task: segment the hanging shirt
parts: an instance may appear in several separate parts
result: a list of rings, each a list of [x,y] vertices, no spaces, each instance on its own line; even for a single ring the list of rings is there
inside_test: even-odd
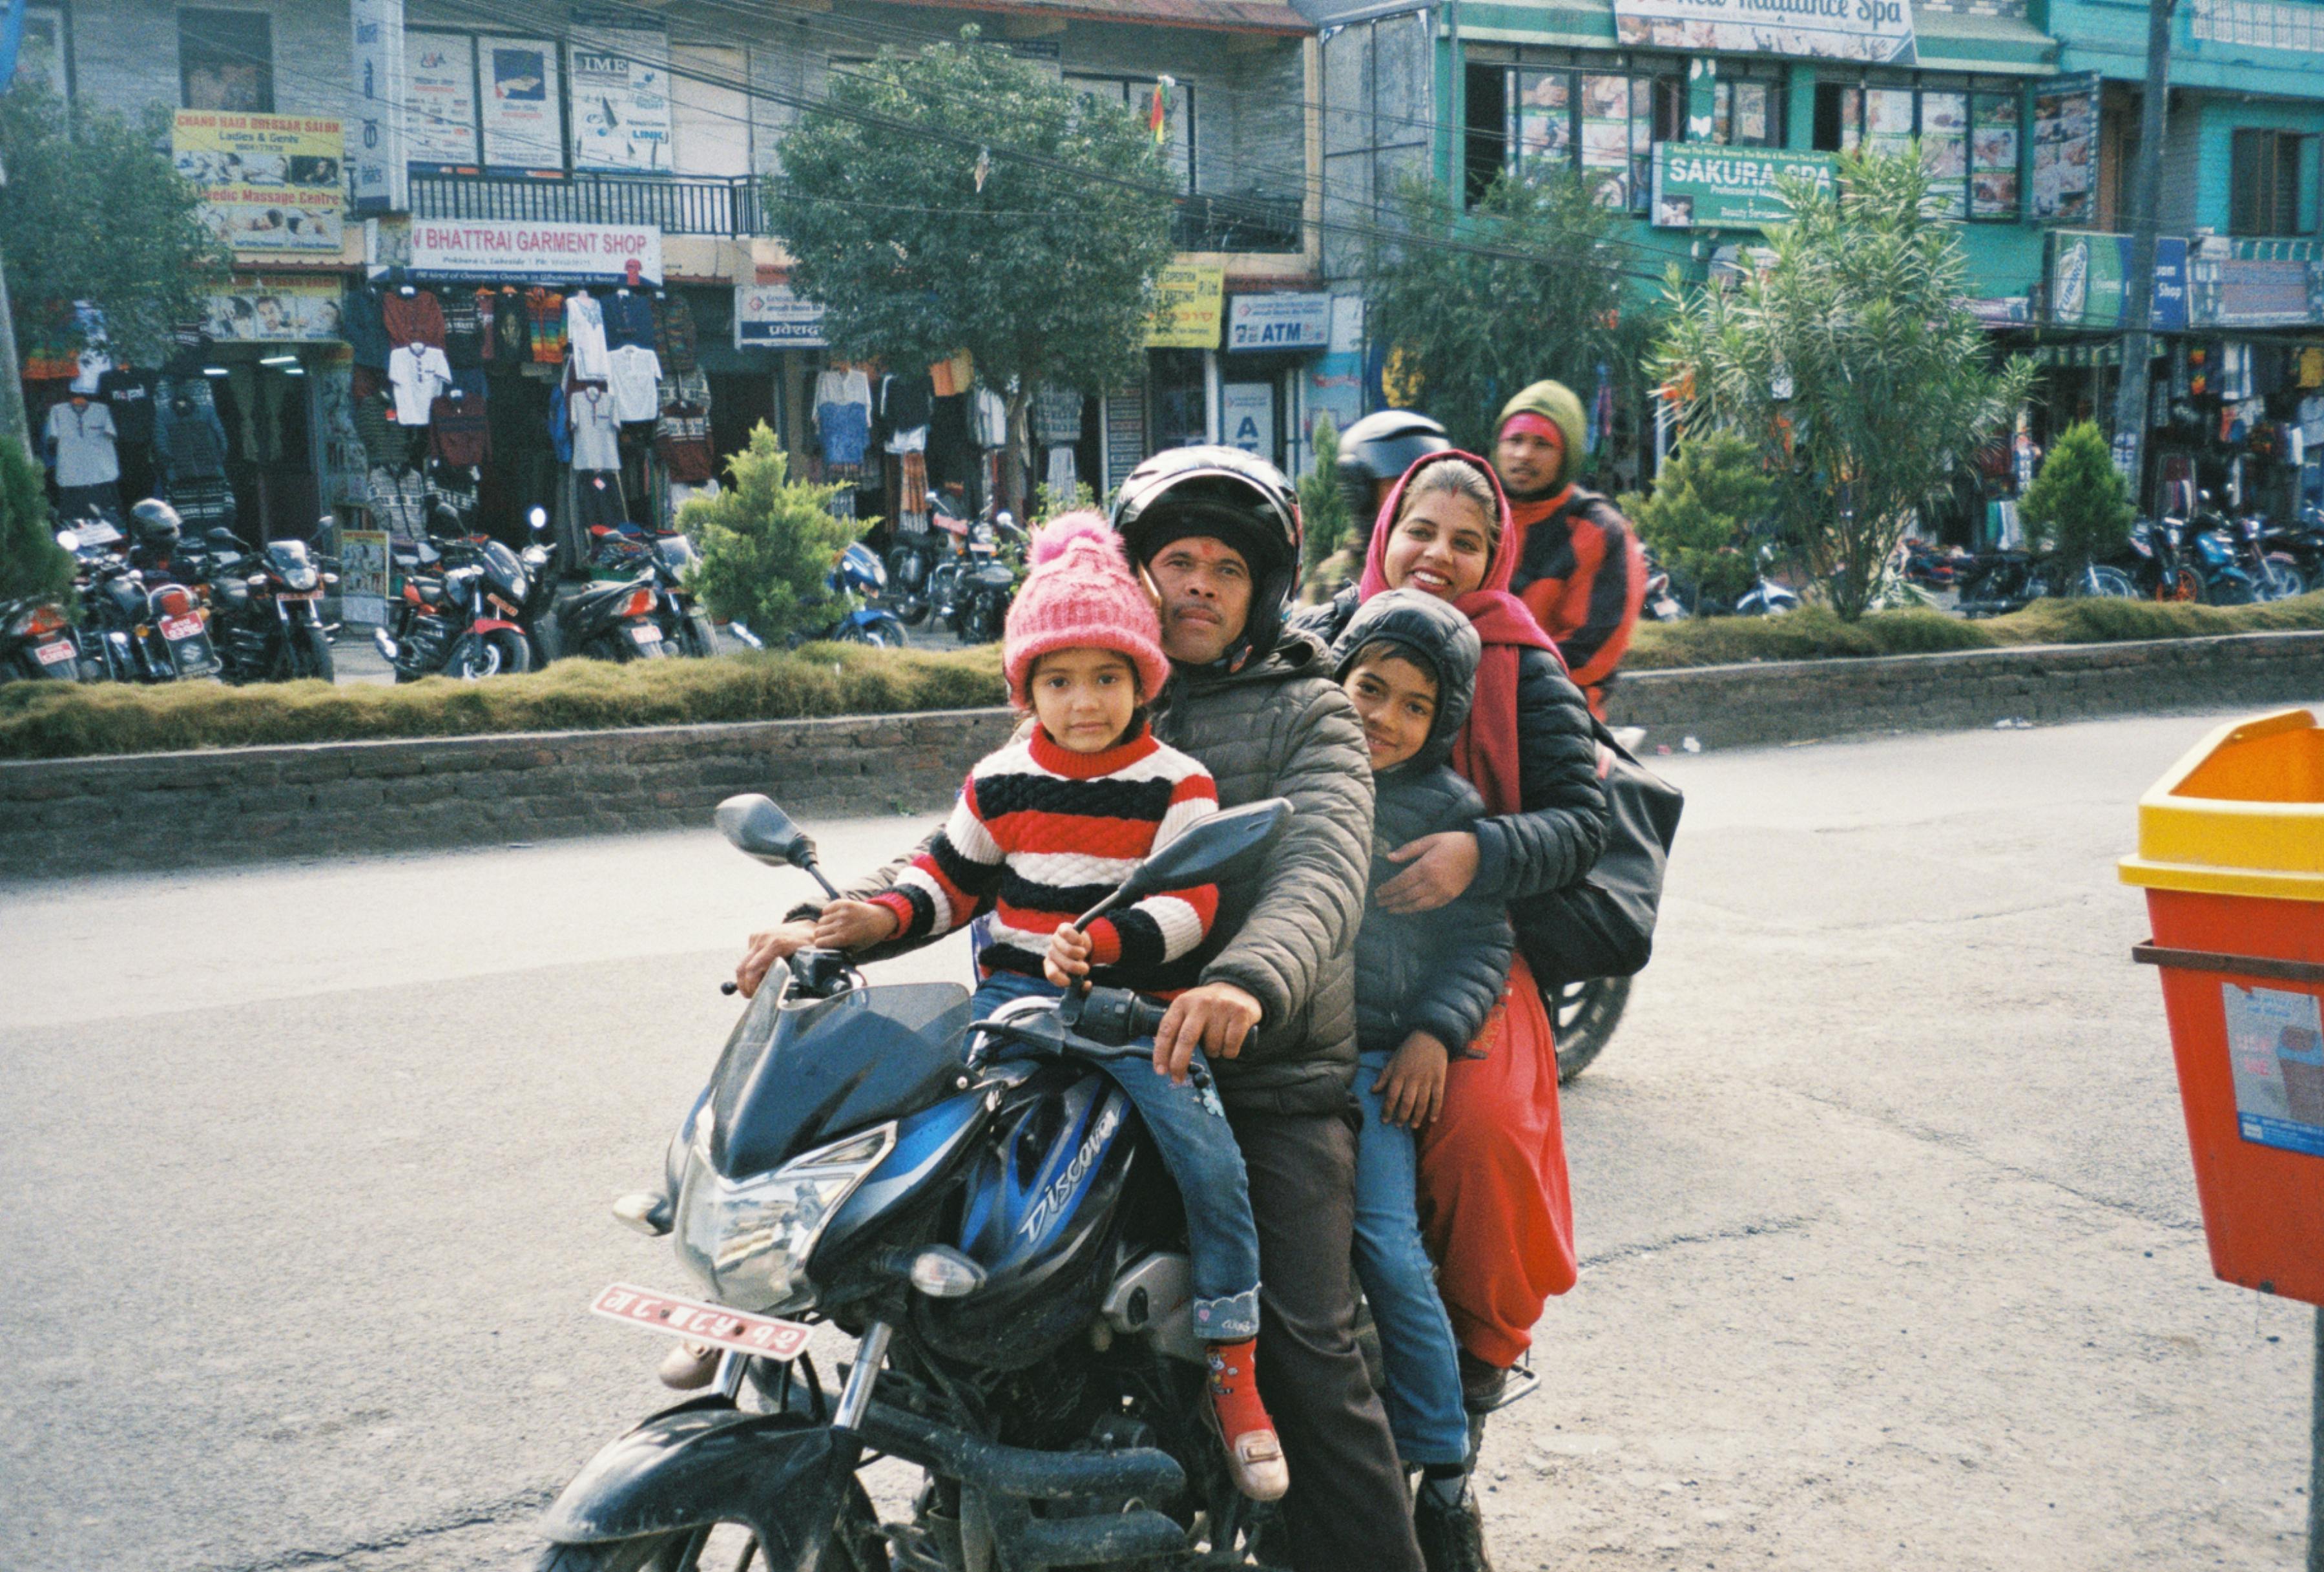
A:
[[[619,290],[601,302],[608,350],[628,347],[649,350],[656,349],[657,331],[651,301],[647,295],[635,291]]]
[[[157,380],[152,373],[121,367],[106,372],[99,380],[97,394],[111,409],[120,444],[141,449],[152,444]]]
[[[493,295],[492,342],[488,350],[494,363],[513,367],[530,360],[530,315],[524,297],[512,288],[504,287],[500,291],[479,291],[480,315],[484,298]]]
[[[532,359],[536,364],[561,365],[567,355],[566,298],[558,292],[536,287],[526,291],[525,301],[529,324]]]
[[[972,430],[976,446],[987,449],[1004,448],[1008,444],[1008,412],[1006,402],[991,388],[979,388],[975,393],[973,404]]]
[[[1078,442],[1081,436],[1084,400],[1077,389],[1046,387],[1038,392],[1033,403],[1032,421],[1036,440],[1044,447]]]
[[[440,348],[406,345],[398,347],[390,356],[388,373],[398,423],[414,427],[427,425],[434,400],[453,382],[450,365]]]
[[[571,436],[571,462],[574,468],[584,471],[604,471],[620,469],[619,427],[613,394],[595,386],[582,386],[567,394],[567,420]]]
[[[588,294],[577,292],[566,300],[565,321],[568,356],[575,376],[586,380],[604,380],[607,375],[606,358],[608,354],[604,313],[599,302]]]
[[[655,432],[655,447],[669,480],[679,485],[698,485],[714,479],[715,457],[709,438],[708,411],[698,405],[673,402],[661,411]]]
[[[382,296],[383,324],[390,345],[399,347],[417,344],[441,349],[446,342],[446,324],[440,303],[432,292],[418,290],[408,294],[401,288]]]
[[[116,452],[117,433],[110,409],[101,402],[89,402],[78,407],[69,399],[51,407],[43,429],[60,488],[99,485],[117,481],[120,473]]]
[[[475,368],[484,361],[484,327],[475,295],[462,291],[451,292],[443,307],[446,334],[444,347],[447,360],[455,368]]]
[[[223,476],[227,439],[213,406],[188,393],[176,396],[156,408],[153,450],[162,473],[174,487],[180,481]]]
[[[617,420],[624,423],[653,421],[659,413],[658,386],[662,369],[653,350],[632,345],[610,352],[607,357],[607,380]]]
[[[347,290],[341,305],[342,331],[350,347],[354,365],[383,371],[391,347],[384,327],[382,295],[374,287],[360,286]]]
[[[668,372],[678,375],[690,374],[697,369],[697,328],[687,301],[681,295],[671,294],[654,302],[657,334],[656,348]]]
[[[490,459],[491,443],[488,406],[484,400],[467,397],[456,391],[433,401],[430,421],[430,452],[435,458],[456,466],[480,466]]]

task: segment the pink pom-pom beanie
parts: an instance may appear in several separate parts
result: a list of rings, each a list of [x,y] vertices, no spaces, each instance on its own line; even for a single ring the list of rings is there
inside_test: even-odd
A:
[[[1119,539],[1101,513],[1082,509],[1061,516],[1044,528],[1031,543],[1031,568],[1009,611],[1004,632],[1004,674],[1012,704],[1028,709],[1028,680],[1032,664],[1043,654],[1074,648],[1098,648],[1120,652],[1133,664],[1143,701],[1152,701],[1169,676],[1169,664],[1160,644],[1160,628],[1153,605],[1131,569]]]

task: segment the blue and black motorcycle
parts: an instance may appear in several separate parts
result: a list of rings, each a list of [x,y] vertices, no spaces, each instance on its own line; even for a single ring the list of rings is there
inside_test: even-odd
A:
[[[870,986],[842,953],[805,950],[769,977],[733,1032],[708,1085],[669,1145],[662,1188],[622,1197],[615,1215],[648,1234],[671,1237],[700,1299],[619,1283],[598,1296],[596,1313],[721,1352],[706,1395],[657,1414],[603,1449],[547,1511],[542,1572],[687,1572],[715,1526],[739,1524],[765,1567],[838,1572],[1241,1565],[1259,1512],[1236,1493],[1210,1421],[1178,1197],[1133,1108],[1095,1059],[1145,1052],[1162,1010],[1133,993],[1097,987],[1059,1001],[1025,1000],[972,1022],[967,990],[952,983]],[[1148,860],[1096,910],[1216,877],[1264,855],[1290,811],[1279,799],[1212,816]],[[803,869],[829,892],[809,838],[765,797],[724,802],[717,821],[731,843],[762,862]],[[855,1475],[875,1455],[917,1464],[926,1479],[909,1520],[882,1524]],[[819,1321],[856,1339],[837,1392],[827,1391],[806,1344]]]

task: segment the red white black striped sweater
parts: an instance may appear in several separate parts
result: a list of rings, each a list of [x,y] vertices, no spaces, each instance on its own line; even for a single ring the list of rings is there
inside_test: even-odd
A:
[[[936,937],[969,921],[986,900],[993,902],[992,941],[980,957],[984,973],[1004,970],[1040,976],[1050,935],[1110,894],[1148,855],[1219,807],[1209,772],[1193,758],[1158,743],[1143,725],[1130,740],[1099,754],[1076,754],[1058,746],[1039,726],[976,764],[940,835],[875,901],[897,913],[900,938]],[[1216,913],[1217,887],[1209,884],[1150,896],[1092,922],[1093,981],[1162,995],[1191,985],[1193,978],[1174,966],[1200,947]]]

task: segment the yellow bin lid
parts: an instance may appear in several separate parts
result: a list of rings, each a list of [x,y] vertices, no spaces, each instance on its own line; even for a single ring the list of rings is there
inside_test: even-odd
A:
[[[2165,890],[2324,902],[2324,735],[2311,711],[2291,709],[2218,727],[2181,757],[2139,800],[2139,853],[2119,863],[2120,876],[2126,883]]]

